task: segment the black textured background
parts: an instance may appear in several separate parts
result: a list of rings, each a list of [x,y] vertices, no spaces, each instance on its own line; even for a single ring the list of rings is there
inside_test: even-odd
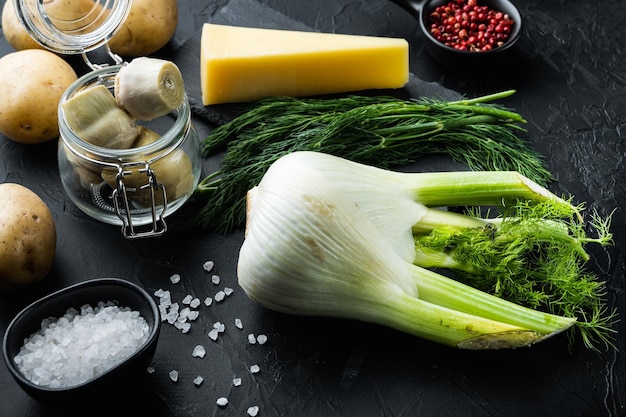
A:
[[[215,235],[200,231],[137,242],[124,240],[116,228],[95,222],[76,209],[62,191],[56,166],[56,143],[25,147],[0,136],[0,182],[19,182],[37,192],[53,210],[58,231],[58,250],[53,272],[43,283],[25,290],[0,294],[0,335],[16,312],[35,299],[70,283],[97,277],[115,276],[138,282],[151,292],[159,288],[170,289],[176,302],[189,293],[202,299],[227,285],[236,291],[223,302],[200,308],[202,314],[186,335],[165,324],[153,364],[155,372],[146,376],[144,385],[138,386],[126,396],[102,392],[106,404],[79,411],[69,403],[65,412],[53,411],[32,401],[12,380],[3,362],[0,366],[0,417],[16,417],[72,415],[246,416],[247,407],[259,405],[259,416],[331,416],[614,417],[626,415],[625,321],[616,325],[618,350],[594,354],[577,344],[569,353],[565,337],[557,337],[528,349],[490,352],[468,352],[449,349],[381,327],[347,321],[291,317],[264,310],[250,302],[236,284],[236,257],[244,234]],[[226,108],[203,109],[199,104],[198,63],[199,28],[205,22],[401,37],[410,41],[412,82],[408,91],[413,95],[472,96],[512,88],[518,92],[501,103],[521,113],[528,121],[525,138],[542,154],[557,180],[549,186],[557,194],[572,194],[605,215],[614,210],[615,247],[593,253],[591,266],[608,284],[608,301],[623,317],[626,312],[624,249],[626,238],[625,144],[623,137],[626,109],[626,3],[622,1],[543,0],[515,1],[525,20],[525,30],[509,65],[487,66],[478,70],[441,68],[427,53],[414,18],[389,1],[309,0],[179,0],[180,23],[174,39],[158,55],[175,60],[185,74],[188,93],[196,108],[196,127],[202,137],[230,111]],[[201,265],[211,259],[223,282],[215,287]],[[206,334],[218,320],[228,328],[215,343]],[[247,333],[266,334],[270,340],[263,346],[247,344]],[[195,345],[203,344],[208,352],[204,359],[191,357]],[[214,402],[221,396],[229,397],[229,406],[220,409]],[[206,161],[205,170],[209,173],[220,161],[216,157]],[[0,55],[13,51],[4,39],[0,39]],[[182,282],[173,286],[168,279],[174,272],[182,275]],[[175,384],[167,376],[173,368],[181,373]],[[247,369],[257,363],[262,371],[252,376]],[[240,387],[231,386],[235,375],[244,379]],[[234,318],[242,319],[244,330],[234,328]],[[198,387],[191,382],[199,374],[205,379]],[[140,411],[127,412],[130,403]]]

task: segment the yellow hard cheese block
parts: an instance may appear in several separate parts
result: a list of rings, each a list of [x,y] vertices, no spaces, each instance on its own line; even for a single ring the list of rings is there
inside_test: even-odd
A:
[[[203,25],[201,44],[201,84],[203,105],[251,101],[266,97],[279,95],[297,97],[357,91],[368,89],[400,88],[408,82],[409,72],[408,43],[405,39],[366,36],[253,28],[211,24]]]

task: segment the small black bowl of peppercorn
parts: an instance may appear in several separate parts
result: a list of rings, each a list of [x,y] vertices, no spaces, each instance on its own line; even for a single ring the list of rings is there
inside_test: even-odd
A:
[[[397,4],[416,17],[426,40],[426,47],[428,51],[436,60],[445,65],[476,65],[506,59],[521,35],[522,25],[521,15],[516,7],[508,0],[392,0]]]

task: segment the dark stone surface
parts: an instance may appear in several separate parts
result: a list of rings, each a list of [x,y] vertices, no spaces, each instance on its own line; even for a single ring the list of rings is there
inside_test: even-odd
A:
[[[293,317],[270,312],[254,305],[237,285],[236,259],[244,234],[240,231],[226,236],[194,231],[149,240],[125,241],[118,229],[92,220],[77,209],[63,193],[56,165],[56,143],[25,147],[0,136],[0,182],[19,182],[37,192],[53,210],[58,232],[58,250],[53,271],[43,283],[27,289],[0,294],[0,335],[13,316],[31,301],[74,282],[99,277],[120,277],[142,284],[150,293],[160,288],[171,290],[175,302],[190,294],[203,299],[228,286],[235,291],[222,302],[200,307],[201,314],[187,335],[165,324],[146,383],[121,398],[110,394],[110,407],[95,409],[91,415],[244,416],[249,406],[259,406],[259,416],[395,416],[618,417],[626,414],[625,321],[616,324],[618,351],[594,353],[577,344],[569,352],[566,338],[557,337],[530,348],[511,351],[475,352],[453,350],[374,325],[336,320]],[[305,0],[179,0],[180,21],[174,40],[157,54],[175,60],[185,74],[188,93],[196,111],[196,127],[201,137],[232,114],[229,106],[204,109],[199,104],[198,58],[199,30],[204,22],[401,37],[410,41],[412,81],[408,93],[415,95],[473,96],[513,88],[518,92],[502,102],[527,118],[525,138],[544,158],[557,179],[549,188],[557,194],[570,194],[605,215],[615,210],[613,218],[614,247],[593,253],[591,265],[607,283],[609,304],[624,315],[626,311],[624,247],[626,243],[626,190],[624,186],[626,145],[622,137],[626,122],[626,9],[622,1],[541,0],[515,1],[525,19],[524,32],[510,63],[476,69],[442,67],[427,54],[414,18],[390,1]],[[0,366],[0,416],[9,417],[76,415],[71,404],[62,412],[37,404],[12,380],[3,362]],[[214,342],[207,335],[217,321],[224,323],[227,330]],[[265,345],[247,343],[248,333],[268,335]],[[200,343],[208,352],[203,359],[192,357],[193,348]],[[206,173],[214,169],[220,161],[214,157],[205,161]],[[215,270],[208,274],[202,267],[207,259],[215,262]],[[13,51],[2,37],[0,56]],[[227,397],[230,403],[224,408],[216,406],[218,397]],[[167,374],[175,368],[181,376],[173,383]],[[175,272],[183,277],[175,286],[168,279]],[[222,277],[219,286],[211,283],[212,272]],[[192,381],[198,374],[205,379],[198,387]],[[242,331],[234,326],[235,317],[244,322]],[[261,372],[250,374],[249,366],[258,364]],[[242,386],[233,386],[233,377],[242,377]],[[127,401],[141,411],[127,412]]]

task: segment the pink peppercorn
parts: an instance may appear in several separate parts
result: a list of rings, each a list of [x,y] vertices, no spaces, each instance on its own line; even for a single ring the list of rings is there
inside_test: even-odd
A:
[[[486,6],[479,6],[476,0],[453,0],[445,4],[437,7],[429,16],[431,21],[430,32],[435,39],[445,45],[458,50],[467,51],[487,51],[502,46],[508,39],[515,23],[508,14],[490,8]]]

